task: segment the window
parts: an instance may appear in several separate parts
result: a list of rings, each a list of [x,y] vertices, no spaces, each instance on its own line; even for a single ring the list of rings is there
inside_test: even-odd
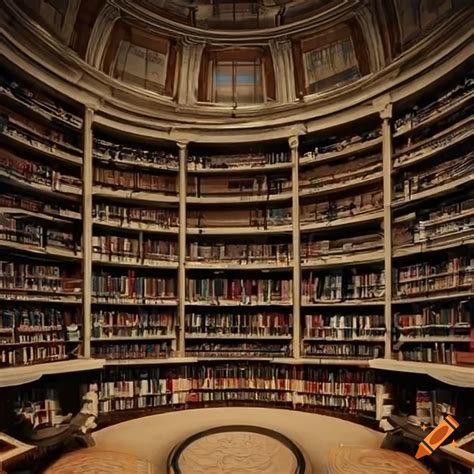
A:
[[[126,41],[122,41],[118,49],[115,63],[114,76],[126,82],[132,83],[153,91],[160,93],[164,92],[166,79],[167,61],[167,55],[157,51],[132,44]]]
[[[361,74],[351,38],[346,38],[341,40],[319,48],[308,51],[304,54],[304,59],[306,82],[306,89],[309,94],[332,88],[351,82],[360,78]]]
[[[216,61],[212,70],[212,79],[210,82],[210,87],[209,96],[213,102],[238,104],[249,104],[263,102],[264,98],[262,75],[262,64],[260,59],[256,59],[252,61]]]

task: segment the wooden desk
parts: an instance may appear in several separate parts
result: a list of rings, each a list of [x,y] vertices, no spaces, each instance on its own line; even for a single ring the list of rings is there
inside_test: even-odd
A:
[[[371,473],[384,474],[426,474],[431,472],[414,458],[402,453],[380,448],[364,448],[344,446],[338,448],[334,448],[330,451],[329,455],[328,474],[367,474]]]
[[[37,447],[19,441],[14,438],[9,436],[4,433],[0,433],[0,473],[3,468],[9,468],[17,463],[21,462],[33,455],[37,449]]]

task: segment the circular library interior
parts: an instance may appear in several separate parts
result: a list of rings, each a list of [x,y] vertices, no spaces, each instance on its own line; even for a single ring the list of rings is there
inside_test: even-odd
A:
[[[269,474],[472,474],[474,470],[474,295],[473,0],[0,0],[0,473]]]

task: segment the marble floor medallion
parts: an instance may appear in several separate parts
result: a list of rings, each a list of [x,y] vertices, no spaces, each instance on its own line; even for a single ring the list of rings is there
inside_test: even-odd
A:
[[[169,474],[303,474],[305,470],[304,457],[296,445],[290,440],[279,433],[259,427],[237,425],[239,426],[226,426],[203,431],[188,438],[174,449],[169,458]]]

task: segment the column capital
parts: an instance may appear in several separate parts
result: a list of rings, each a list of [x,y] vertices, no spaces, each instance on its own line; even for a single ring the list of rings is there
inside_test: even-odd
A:
[[[180,142],[176,142],[176,144],[180,151],[181,150],[187,150],[187,149],[189,142],[187,141],[178,141]]]
[[[373,100],[373,104],[378,112],[381,119],[391,119],[392,117],[393,108],[392,99],[390,95],[386,95],[379,98]]]
[[[291,149],[297,149],[299,144],[299,137],[296,135],[288,138],[288,142]]]

